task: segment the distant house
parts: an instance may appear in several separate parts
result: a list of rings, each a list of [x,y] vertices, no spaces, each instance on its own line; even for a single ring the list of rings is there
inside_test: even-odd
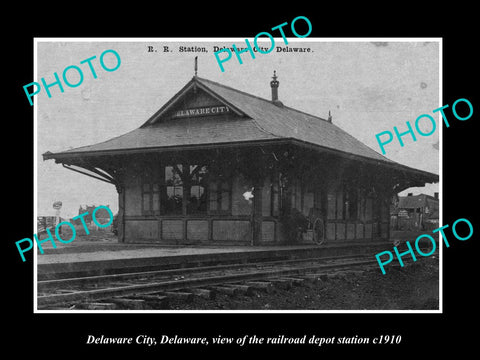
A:
[[[414,195],[410,194],[405,197],[399,197],[398,202],[391,210],[391,225],[393,230],[431,230],[439,227],[439,205],[438,192],[433,196],[424,194]]]
[[[88,214],[83,217],[84,220],[86,224],[91,226],[93,227],[97,227],[95,223],[93,222],[92,218],[92,214],[93,212],[98,206],[95,205],[91,206],[86,205],[85,207],[80,206],[79,210],[78,211],[78,215],[80,215],[86,212],[88,212]],[[105,224],[109,222],[111,218],[109,212],[104,208],[99,208],[95,213],[95,219],[101,224]],[[109,204],[105,206],[109,207]]]
[[[46,231],[47,228],[54,228],[56,224],[55,221],[55,216],[37,216],[37,233],[41,233],[45,231]],[[64,220],[60,218],[60,221]]]

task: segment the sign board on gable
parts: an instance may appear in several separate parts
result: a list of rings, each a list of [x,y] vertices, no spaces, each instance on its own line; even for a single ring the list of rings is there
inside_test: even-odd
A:
[[[229,113],[230,109],[226,106],[211,106],[207,107],[203,107],[186,109],[179,110],[174,112],[172,116],[174,118],[179,118],[195,116],[219,115],[222,114]]]

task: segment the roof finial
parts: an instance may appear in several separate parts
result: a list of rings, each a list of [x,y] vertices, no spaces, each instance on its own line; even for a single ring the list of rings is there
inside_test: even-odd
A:
[[[195,76],[197,76],[197,71],[198,67],[197,64],[197,60],[198,56],[195,56],[194,67]]]
[[[332,123],[330,122],[332,122],[332,118],[330,110],[329,109],[328,118],[328,122]]]

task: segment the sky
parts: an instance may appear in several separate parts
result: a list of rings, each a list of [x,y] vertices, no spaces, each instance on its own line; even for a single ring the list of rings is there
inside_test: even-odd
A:
[[[34,97],[36,120],[36,162],[37,216],[54,215],[53,201],[62,201],[61,217],[77,216],[80,205],[109,205],[115,214],[118,209],[118,196],[114,186],[68,170],[51,160],[43,161],[42,154],[47,151],[56,152],[104,141],[138,128],[194,76],[194,57],[198,55],[198,76],[214,81],[263,98],[271,99],[270,81],[275,69],[279,83],[279,99],[287,106],[324,118],[331,112],[333,123],[381,154],[375,135],[383,131],[407,130],[407,120],[413,127],[418,116],[429,113],[436,121],[437,129],[431,136],[417,136],[417,142],[405,135],[403,148],[396,140],[386,146],[386,157],[404,165],[439,174],[439,138],[442,121],[432,111],[441,106],[440,89],[440,44],[438,39],[349,39],[289,38],[286,46],[282,38],[275,38],[275,49],[267,54],[255,53],[255,60],[247,52],[241,55],[244,64],[239,63],[235,56],[223,64],[225,71],[221,71],[214,54],[214,46],[245,47],[245,39],[169,39],[37,39],[35,81],[40,83],[43,77],[47,84],[54,82],[54,71],[61,79],[65,67],[76,65],[82,70],[83,80],[78,87],[68,87],[62,81],[64,93],[56,86],[50,87],[51,99],[44,90]],[[101,67],[99,60],[102,52],[112,49],[120,55],[121,63],[117,70],[108,72]],[[404,196],[407,192],[432,194],[439,191],[439,183],[422,188],[410,189],[399,194]],[[181,46],[205,47],[208,52],[179,52]],[[110,53],[105,53],[105,67],[114,68],[117,59]],[[69,70],[66,78],[73,84],[81,81],[75,70]],[[280,51],[288,47],[310,48],[310,52],[297,53]],[[80,62],[96,55],[91,62],[98,78],[93,77],[87,63]],[[432,128],[428,122],[419,122],[420,129],[426,133]],[[269,38],[259,41],[260,46],[271,47]]]

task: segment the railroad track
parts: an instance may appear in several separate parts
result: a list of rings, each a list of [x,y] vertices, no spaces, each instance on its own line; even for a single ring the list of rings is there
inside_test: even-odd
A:
[[[194,296],[211,297],[217,292],[234,293],[248,293],[254,290],[264,290],[273,284],[277,286],[314,279],[320,275],[325,276],[334,272],[366,268],[376,265],[377,261],[368,256],[351,256],[314,258],[268,261],[257,263],[237,264],[210,266],[116,274],[41,281],[37,281],[37,306],[38,310],[47,309],[97,309],[108,308],[112,304],[120,305],[122,309],[137,309],[141,303],[149,302],[150,306],[161,309],[167,307],[170,299],[190,299]]]

